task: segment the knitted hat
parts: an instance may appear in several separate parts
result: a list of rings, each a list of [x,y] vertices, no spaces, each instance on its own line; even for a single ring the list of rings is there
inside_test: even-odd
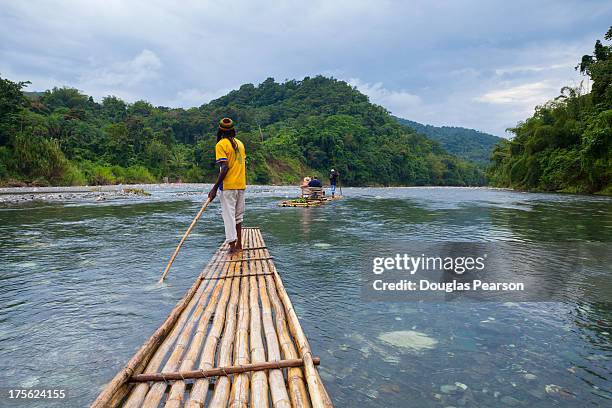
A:
[[[224,118],[220,120],[219,125],[219,129],[224,131],[228,131],[233,129],[234,127],[234,122],[229,118]]]

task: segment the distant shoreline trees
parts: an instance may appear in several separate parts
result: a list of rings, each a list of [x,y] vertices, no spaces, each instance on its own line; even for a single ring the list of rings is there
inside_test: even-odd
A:
[[[246,84],[224,96],[199,107],[190,109],[155,107],[144,100],[129,104],[114,96],[105,97],[101,103],[73,88],[56,88],[40,93],[23,93],[26,83],[0,78],[0,183],[7,185],[85,185],[159,182],[166,178],[172,181],[211,182],[218,171],[214,163],[214,132],[219,117],[230,116],[236,120],[239,137],[247,146],[249,182],[259,184],[280,184],[295,183],[306,174],[325,176],[331,167],[340,170],[345,185],[484,185],[485,177],[479,168],[448,153],[437,143],[402,126],[381,107],[370,103],[367,97],[342,81],[320,76],[278,83],[270,78],[257,86]]]
[[[536,108],[534,115],[510,130],[516,135],[513,139],[498,144],[492,154],[488,175],[492,185],[529,190],[581,193],[595,193],[612,195],[612,46],[603,44],[597,39],[593,54],[583,56],[576,69],[592,79],[592,90],[585,94],[583,88],[564,87],[556,99]],[[607,42],[612,41],[612,26],[604,37]]]

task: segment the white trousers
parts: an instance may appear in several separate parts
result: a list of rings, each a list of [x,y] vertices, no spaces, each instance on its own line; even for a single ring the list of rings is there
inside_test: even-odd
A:
[[[226,240],[226,244],[237,240],[236,224],[239,224],[243,222],[245,206],[245,190],[221,190],[218,194],[220,199],[223,219],[225,228]]]

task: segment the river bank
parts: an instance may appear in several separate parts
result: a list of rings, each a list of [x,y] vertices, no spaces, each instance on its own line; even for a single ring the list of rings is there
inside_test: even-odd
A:
[[[18,187],[0,188],[0,204],[5,203],[12,204],[29,202],[34,201],[103,201],[116,198],[145,197],[150,195],[149,190],[160,186],[161,185],[139,184],[133,185],[84,186],[60,187]]]
[[[65,202],[72,201],[85,202],[108,201],[106,200],[145,198],[153,192],[163,191],[172,195],[183,196],[204,195],[212,185],[208,183],[157,183],[153,184],[126,184],[95,186],[66,186],[44,187],[0,187],[0,204],[17,204],[37,201],[48,202]],[[595,194],[583,194],[572,192],[548,192],[533,190],[524,190],[501,187],[484,186],[480,187],[440,186],[395,186],[391,187],[373,186],[365,186],[364,188],[376,188],[423,189],[447,189],[451,190],[458,189],[491,190],[533,194],[548,194],[593,197],[612,197],[612,191],[603,192]],[[289,187],[286,185],[275,185],[270,187]],[[266,187],[257,185],[249,185],[251,186]],[[353,187],[344,187],[348,189]]]
[[[61,202],[68,201],[91,202],[118,199],[140,198],[149,196],[153,192],[162,191],[179,196],[204,195],[210,187],[210,183],[158,183],[154,184],[128,184],[93,186],[21,187],[0,187],[0,204],[16,204],[36,201],[49,202]],[[486,189],[504,191],[513,191],[512,189],[492,187],[429,186],[401,186],[387,187],[377,186],[377,188],[436,189]],[[283,185],[265,186],[251,185],[249,186],[282,188],[291,186]],[[373,188],[373,186],[367,186],[362,188]],[[296,186],[296,196],[299,194]],[[344,187],[348,189],[353,187]]]

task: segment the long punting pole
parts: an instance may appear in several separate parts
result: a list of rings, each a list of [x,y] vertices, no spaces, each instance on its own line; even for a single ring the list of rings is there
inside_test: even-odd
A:
[[[158,282],[158,283],[162,283],[167,275],[180,249],[200,217],[211,201],[209,197],[207,200],[198,212],[176,248],[163,273]]]

